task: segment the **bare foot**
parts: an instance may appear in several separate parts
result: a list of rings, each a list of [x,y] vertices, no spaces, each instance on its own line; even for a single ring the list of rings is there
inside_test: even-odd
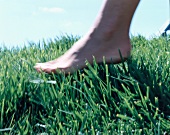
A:
[[[42,63],[38,63],[35,65],[35,69],[39,72],[43,71],[47,73],[52,73],[50,72],[56,73],[57,70],[61,71],[65,73],[71,73],[79,69],[86,67],[85,61],[87,60],[90,64],[93,64],[93,58],[95,57],[96,62],[99,63],[103,62],[103,57],[105,57],[106,64],[107,63],[117,63],[121,62],[121,58],[119,53],[119,49],[120,50],[122,57],[126,59],[130,54],[131,47],[129,37],[127,34],[119,34],[119,32],[114,32],[117,34],[111,34],[111,33],[103,35],[102,39],[98,37],[93,34],[88,34],[82,38],[71,47],[65,54],[54,60],[48,62]]]
[[[95,57],[96,62],[99,63],[103,62],[103,57],[105,57],[106,64],[107,63],[117,63],[121,62],[121,58],[119,52],[120,51],[124,59],[128,58],[129,54],[130,56],[131,46],[129,36],[129,29],[132,17],[139,2],[139,0],[105,0],[101,9],[94,23],[94,24],[90,30],[86,35],[73,45],[71,49],[70,49],[63,55],[55,60],[44,63],[37,63],[35,67],[35,69],[39,72],[43,71],[44,72],[50,73],[52,72],[56,73],[56,69],[57,70],[67,73],[71,73],[79,69],[86,67],[85,61],[87,60],[90,64],[93,64],[93,57]]]

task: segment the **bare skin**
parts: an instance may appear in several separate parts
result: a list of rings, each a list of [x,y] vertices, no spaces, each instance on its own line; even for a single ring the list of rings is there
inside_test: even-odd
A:
[[[134,13],[139,2],[139,0],[104,0],[104,2],[103,6],[96,19],[94,24],[84,37],[83,37],[70,48],[65,54],[54,60],[48,62],[42,63],[38,63],[35,65],[35,69],[39,72],[43,71],[44,72],[49,73],[54,72],[55,74],[57,69],[58,70],[67,73],[71,73],[79,69],[86,67],[85,61],[87,60],[92,65],[94,56],[97,63],[103,62],[103,56],[105,59],[106,63],[117,63],[121,62],[121,60],[119,52],[120,51],[124,59],[128,58],[130,54],[131,48],[131,46],[129,36],[129,30],[131,21]]]

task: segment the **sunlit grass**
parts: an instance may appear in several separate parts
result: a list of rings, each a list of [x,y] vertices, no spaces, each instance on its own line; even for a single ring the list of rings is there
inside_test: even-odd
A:
[[[57,38],[53,41],[45,42],[41,44],[30,43],[28,47],[8,49],[3,46],[0,50],[0,134],[38,134],[42,133],[51,134],[122,134],[132,134],[136,135],[143,134],[153,135],[158,134],[165,134],[170,132],[170,45],[170,41],[165,38],[154,38],[150,40],[146,40],[143,36],[132,37],[131,40],[133,47],[132,54],[128,61],[116,65],[112,64],[106,64],[104,60],[102,64],[98,65],[94,60],[93,66],[86,62],[87,66],[88,67],[71,75],[59,74],[38,74],[33,67],[36,62],[42,62],[50,60],[60,56],[78,40],[78,37],[64,36],[61,38]]]

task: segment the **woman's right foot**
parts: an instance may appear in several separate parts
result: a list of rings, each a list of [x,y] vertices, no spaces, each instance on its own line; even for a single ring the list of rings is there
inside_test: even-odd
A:
[[[103,56],[105,59],[106,63],[117,63],[121,62],[121,59],[119,51],[125,60],[130,55],[131,47],[130,42],[128,36],[126,35],[122,37],[122,35],[118,36],[112,35],[111,37],[109,34],[109,38],[105,37],[97,38],[90,37],[90,35],[86,35],[86,36],[82,38],[71,47],[65,54],[54,60],[48,62],[42,63],[37,63],[35,67],[35,69],[39,72],[43,71],[44,72],[50,73],[52,72],[56,73],[56,69],[57,70],[67,73],[71,73],[79,69],[86,67],[86,62],[85,64],[86,59],[90,64],[93,64],[93,58],[95,58],[96,62],[99,63],[103,62]],[[107,40],[104,39],[107,38]]]
[[[37,63],[35,67],[35,69],[39,72],[43,71],[44,72],[50,73],[52,72],[56,73],[56,69],[57,70],[67,73],[71,73],[79,69],[86,67],[85,61],[87,60],[91,65],[93,62],[93,57],[95,57],[96,62],[99,63],[103,62],[103,57],[106,57],[105,58],[106,63],[117,63],[121,62],[121,59],[119,51],[120,51],[123,58],[126,59],[130,55],[131,47],[129,36],[129,29],[132,17],[134,13],[139,2],[139,0],[105,0],[102,8],[97,17],[95,22],[93,26],[87,34],[72,46],[65,54],[58,58],[54,60],[48,62],[42,63]]]

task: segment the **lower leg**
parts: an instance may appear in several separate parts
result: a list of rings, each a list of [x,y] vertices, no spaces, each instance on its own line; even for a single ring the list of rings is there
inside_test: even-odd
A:
[[[103,6],[100,11],[93,26],[91,30],[94,32],[96,29],[96,35],[98,35],[100,39],[102,35],[103,36],[104,36],[108,35],[109,37],[115,33],[116,35],[116,32],[121,32],[119,33],[128,35],[129,33],[129,29],[132,18],[137,6],[139,2],[139,0],[104,0],[104,2]]]
[[[62,70],[62,71],[67,73],[85,67],[85,60],[88,60],[92,65],[93,57],[94,56],[97,62],[102,62],[104,56],[105,58],[107,63],[112,62],[117,63],[121,61],[120,55],[119,54],[119,50],[120,50],[123,57],[126,58],[130,55],[131,45],[130,46],[129,31],[130,23],[136,8],[139,2],[139,0],[104,0],[104,2],[103,6],[96,19],[94,24],[88,32],[88,33],[72,46],[72,48],[68,50],[65,54],[58,58],[52,61],[44,63],[38,63],[35,67],[37,71],[42,71],[50,73],[51,72],[56,72],[57,69]]]

